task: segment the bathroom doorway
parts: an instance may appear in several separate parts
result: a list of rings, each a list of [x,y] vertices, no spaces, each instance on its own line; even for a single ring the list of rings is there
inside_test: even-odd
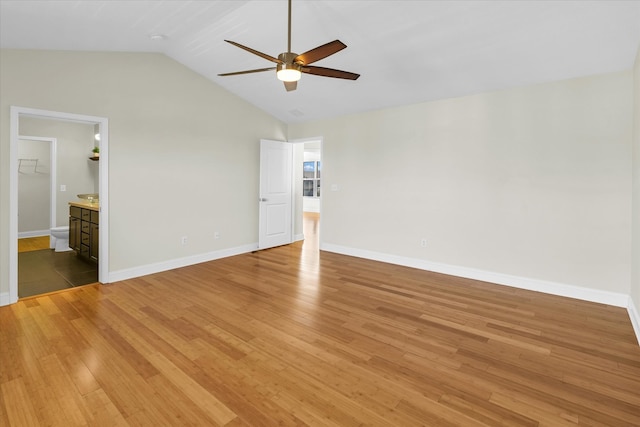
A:
[[[57,205],[55,214],[57,226],[68,224],[69,209],[67,201],[62,195],[91,192],[84,190],[78,191],[74,186],[77,179],[72,174],[83,168],[82,173],[95,174],[96,183],[92,190],[100,195],[100,209],[101,225],[99,229],[99,242],[98,281],[108,284],[108,136],[108,119],[99,117],[11,106],[10,147],[11,168],[10,172],[9,259],[9,303],[13,303],[25,295],[19,295],[18,286],[19,264],[18,241],[19,233],[18,229],[19,193],[19,142],[22,131],[32,134],[30,126],[37,122],[45,128],[74,124],[88,129],[86,147],[81,154],[77,154],[75,160],[71,159],[72,164],[57,168],[59,173],[62,169],[73,172],[66,177],[64,183],[58,179],[53,192],[57,195]],[[94,126],[97,126],[100,151],[100,161],[93,163],[89,160],[94,143]],[[67,274],[66,281],[76,279],[68,277],[72,269],[58,258],[55,262],[60,276]],[[69,153],[62,150],[60,137],[58,139],[57,159],[63,158]],[[26,270],[21,269],[21,275],[34,272],[33,267]],[[48,249],[45,253],[51,256],[58,253]],[[69,252],[70,257],[75,253]],[[46,135],[53,135],[49,131]],[[77,279],[77,274],[73,273]]]
[[[50,231],[55,227],[68,226],[68,201],[76,198],[71,194],[76,190],[82,193],[97,192],[97,165],[87,161],[86,167],[78,167],[86,157],[93,147],[94,127],[89,124],[63,122],[34,118],[21,118],[18,154],[18,298],[24,298],[97,282],[98,269],[96,264],[84,261],[71,251],[53,250],[55,240]],[[55,184],[59,177],[62,183],[59,187]],[[49,137],[43,135],[56,135]]]

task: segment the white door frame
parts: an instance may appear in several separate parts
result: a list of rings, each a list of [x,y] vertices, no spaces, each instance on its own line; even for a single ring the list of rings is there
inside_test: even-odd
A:
[[[54,228],[57,224],[57,183],[56,179],[57,175],[57,138],[49,137],[40,137],[34,136],[18,135],[18,140],[49,142],[50,144],[50,163],[49,167],[50,173],[50,201],[49,228]]]
[[[100,203],[99,254],[98,266],[99,270],[99,282],[108,283],[109,273],[109,223],[108,160],[108,118],[37,109],[15,106],[10,106],[10,142],[9,151],[10,163],[9,186],[9,305],[18,301],[17,258],[18,220],[17,216],[18,206],[18,162],[17,152],[19,137],[19,117],[27,117],[98,125],[100,137],[99,185]]]

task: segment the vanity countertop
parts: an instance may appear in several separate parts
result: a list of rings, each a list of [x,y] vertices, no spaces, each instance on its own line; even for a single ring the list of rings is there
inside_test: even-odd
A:
[[[97,203],[93,203],[86,201],[80,200],[82,201],[79,201],[69,202],[69,205],[92,210],[100,212],[99,211],[99,202]]]

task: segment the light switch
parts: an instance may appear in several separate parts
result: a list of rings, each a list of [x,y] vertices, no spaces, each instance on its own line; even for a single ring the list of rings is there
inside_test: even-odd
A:
[[[65,192],[66,190],[66,185],[60,185],[60,190],[61,192]]]

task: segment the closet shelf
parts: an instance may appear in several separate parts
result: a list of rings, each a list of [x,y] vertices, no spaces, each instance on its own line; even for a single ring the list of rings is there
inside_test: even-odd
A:
[[[37,172],[38,163],[39,159],[38,159],[19,158],[18,161],[18,172],[22,172],[21,168],[23,167],[24,162],[26,167],[26,164],[33,165],[33,173]]]

